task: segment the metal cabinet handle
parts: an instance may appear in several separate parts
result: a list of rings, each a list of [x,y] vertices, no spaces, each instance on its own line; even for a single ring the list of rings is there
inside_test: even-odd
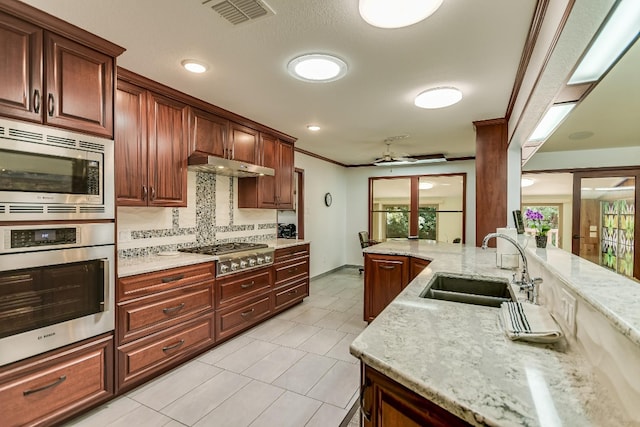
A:
[[[163,347],[162,350],[162,351],[166,353],[167,351],[175,349],[181,347],[184,343],[185,342],[184,339],[181,339],[180,341],[175,344],[168,346]]]
[[[23,395],[26,396],[54,387],[60,384],[66,380],[67,379],[66,375],[63,375],[53,382],[49,384],[35,389],[31,389],[23,391]]]
[[[245,318],[255,312],[255,309],[253,308],[249,310],[241,313],[241,315],[244,319]]]
[[[167,283],[183,279],[184,278],[184,274],[179,274],[179,275],[168,277],[162,279],[162,283]]]
[[[290,290],[288,293],[288,295],[293,295],[297,294],[298,290],[299,289],[293,289],[295,290]]]
[[[172,314],[184,308],[185,304],[184,302],[178,305],[173,307],[165,308],[161,311],[166,314]]]
[[[54,97],[52,93],[49,93],[48,96],[48,113],[51,118],[54,115],[55,105]]]
[[[382,266],[378,266],[381,268],[387,270],[392,270],[396,268],[395,266],[390,266],[380,265]]]
[[[154,201],[156,198],[156,194],[155,189],[154,187],[150,187],[151,191],[151,201]]]
[[[142,192],[143,192],[142,196],[142,200],[146,200],[148,195],[147,185],[143,185],[142,188]]]
[[[251,281],[251,282],[246,284],[242,284],[241,287],[243,289],[247,289],[253,287],[255,285],[255,281]]]
[[[291,268],[287,271],[290,273],[293,273],[297,271],[298,269],[298,267],[293,267],[295,268]]]
[[[34,108],[34,112],[37,114],[39,114],[40,108],[40,93],[38,89],[37,88],[34,92],[33,101]]]
[[[364,418],[367,422],[371,422],[371,412],[366,410],[365,407],[365,401],[364,403],[366,389],[370,387],[371,385],[369,378],[365,378],[364,383],[361,388],[360,393],[359,401],[362,414]]]

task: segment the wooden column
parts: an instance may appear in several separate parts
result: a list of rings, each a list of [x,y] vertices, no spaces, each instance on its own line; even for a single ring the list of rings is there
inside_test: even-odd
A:
[[[476,246],[480,246],[485,235],[495,231],[499,227],[505,227],[507,223],[507,152],[508,148],[507,133],[507,119],[493,119],[473,122],[476,130]],[[490,240],[490,246],[495,247],[495,239]]]

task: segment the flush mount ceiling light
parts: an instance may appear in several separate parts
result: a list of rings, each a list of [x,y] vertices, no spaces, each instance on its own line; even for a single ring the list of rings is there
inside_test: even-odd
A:
[[[343,77],[347,72],[347,64],[341,59],[331,55],[323,54],[307,54],[295,58],[289,62],[287,68],[290,74],[297,79],[309,82],[329,82],[337,80]]]
[[[381,28],[399,28],[412,25],[425,19],[434,13],[442,4],[444,0],[359,0],[359,10],[360,14],[365,21],[373,26]]]
[[[181,62],[182,66],[187,70],[193,73],[203,73],[208,70],[208,66],[201,62],[196,60],[188,59],[186,59]]]
[[[552,106],[543,117],[536,127],[528,141],[533,142],[545,142],[549,137],[566,117],[576,105],[576,103],[565,103],[563,104],[557,104]]]
[[[609,69],[635,40],[638,36],[638,28],[637,24],[640,20],[640,3],[636,0],[622,0],[618,4],[601,29],[567,84],[575,84],[595,82]]]
[[[419,189],[421,190],[425,190],[432,189],[434,186],[435,185],[429,182],[420,182],[419,185]]]
[[[320,130],[320,126],[316,125],[307,125],[307,129],[311,131],[316,132]]]
[[[522,178],[521,181],[521,187],[528,187],[533,185],[535,181],[533,179],[527,178]]]
[[[452,87],[440,87],[427,90],[421,93],[415,98],[414,103],[417,107],[428,109],[435,109],[447,107],[458,103],[462,98],[462,93],[459,89]]]

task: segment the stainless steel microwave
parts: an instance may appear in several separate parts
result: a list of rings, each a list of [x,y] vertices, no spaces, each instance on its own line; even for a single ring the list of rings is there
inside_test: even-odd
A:
[[[111,140],[28,123],[0,119],[0,221],[79,219],[113,219],[115,211],[114,204],[114,142]]]

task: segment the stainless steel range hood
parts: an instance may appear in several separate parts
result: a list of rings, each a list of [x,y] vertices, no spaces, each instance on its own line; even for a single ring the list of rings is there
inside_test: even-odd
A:
[[[188,169],[201,172],[211,173],[228,176],[246,177],[269,176],[274,176],[275,172],[273,168],[264,167],[234,160],[226,159],[214,156],[199,154],[198,153],[191,155],[188,159]]]

